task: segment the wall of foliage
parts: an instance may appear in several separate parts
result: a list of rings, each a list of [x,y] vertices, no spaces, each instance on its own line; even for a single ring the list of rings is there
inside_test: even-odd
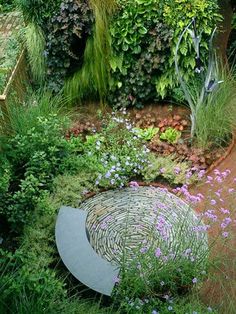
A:
[[[197,17],[197,25],[202,34],[202,59],[207,55],[208,39],[212,29],[219,19],[217,0],[110,0],[105,2],[101,0],[66,0],[62,1],[28,0],[17,0],[21,8],[25,14],[26,20],[37,24],[43,31],[45,39],[45,45],[42,58],[45,58],[47,67],[47,80],[51,89],[59,91],[68,77],[73,77],[67,84],[67,89],[72,99],[94,97],[101,98],[107,98],[110,104],[114,106],[126,106],[130,105],[141,106],[147,101],[165,99],[176,99],[182,95],[177,87],[177,81],[174,64],[174,54],[177,41],[183,29],[190,22],[193,17]],[[179,62],[186,80],[191,80],[194,74],[195,62],[195,53],[188,33],[186,34],[180,48]],[[108,7],[116,2],[116,7],[111,18],[107,19],[104,13],[109,12]],[[110,25],[108,32],[101,31],[106,25]],[[83,70],[84,59],[86,64]],[[104,40],[106,44],[101,44]],[[106,58],[101,58],[104,54]],[[99,65],[99,61],[103,66]]]
[[[120,5],[120,9],[114,18],[111,29],[114,53],[116,57],[111,64],[113,72],[112,96],[116,104],[123,103],[127,105],[140,105],[144,102],[150,99],[162,99],[166,97],[172,98],[177,96],[178,90],[175,89],[177,85],[174,63],[174,58],[175,48],[179,37],[184,27],[188,25],[192,18],[196,16],[198,26],[202,34],[202,48],[203,59],[207,52],[206,48],[208,39],[212,29],[219,18],[217,11],[218,10],[217,1],[213,0],[204,1],[196,0],[119,0]],[[194,73],[195,61],[195,54],[188,34],[181,43],[179,61],[183,70],[183,74],[186,80],[190,80]]]

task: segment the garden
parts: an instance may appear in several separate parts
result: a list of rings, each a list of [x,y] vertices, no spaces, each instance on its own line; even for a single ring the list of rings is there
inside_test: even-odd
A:
[[[235,138],[236,116],[236,73],[235,69],[236,33],[236,4],[229,0],[5,0],[0,0],[0,313],[39,314],[47,313],[84,314],[142,313],[147,314],[222,314],[236,314],[236,151]]]

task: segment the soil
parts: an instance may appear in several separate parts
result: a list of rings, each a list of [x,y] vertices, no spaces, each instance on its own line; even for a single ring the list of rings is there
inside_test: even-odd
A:
[[[221,258],[217,270],[215,270],[213,276],[214,280],[208,280],[203,287],[201,293],[204,300],[209,304],[209,300],[211,300],[211,306],[219,306],[219,313],[228,314],[232,314],[236,313],[236,226],[233,222],[229,230],[230,236],[225,243],[220,240],[216,240],[216,245],[214,249],[213,256],[217,256]],[[222,162],[217,169],[222,172],[228,169],[232,172],[230,174],[225,180],[223,184],[215,185],[211,188],[214,190],[210,193],[216,192],[219,187],[223,187],[225,191],[232,187],[236,188],[236,183],[234,179],[236,178],[236,145],[234,145],[233,149],[229,155]],[[236,210],[235,206],[232,208],[235,203],[235,194],[233,205],[232,202],[227,193],[221,195],[224,202],[223,206],[227,209],[231,209],[231,215],[236,218]],[[193,186],[191,192],[194,194],[200,193],[205,194],[205,192],[209,190],[209,184],[205,184],[200,186]],[[209,235],[210,240],[214,240],[219,232],[219,228],[215,228]],[[205,209],[205,204],[203,203],[198,209],[199,213]],[[214,168],[208,175],[214,175]]]

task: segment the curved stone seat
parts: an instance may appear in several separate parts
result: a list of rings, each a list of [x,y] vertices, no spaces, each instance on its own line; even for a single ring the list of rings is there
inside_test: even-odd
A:
[[[87,212],[83,210],[62,206],[57,219],[55,232],[56,236],[56,242],[59,253],[63,262],[70,272],[81,282],[90,288],[102,294],[110,296],[114,287],[115,283],[114,279],[119,275],[119,267],[114,265],[100,257],[94,250],[90,244],[88,238],[86,231],[86,224]]]

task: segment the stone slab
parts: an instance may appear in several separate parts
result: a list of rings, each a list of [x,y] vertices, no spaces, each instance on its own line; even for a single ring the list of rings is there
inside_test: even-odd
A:
[[[119,273],[119,267],[112,264],[99,256],[93,249],[89,242],[86,231],[86,226],[87,212],[83,210],[62,206],[57,219],[55,232],[56,238],[56,242],[59,253],[64,264],[73,275],[76,278],[81,282],[90,288],[102,294],[110,296],[115,284],[115,279]]]

